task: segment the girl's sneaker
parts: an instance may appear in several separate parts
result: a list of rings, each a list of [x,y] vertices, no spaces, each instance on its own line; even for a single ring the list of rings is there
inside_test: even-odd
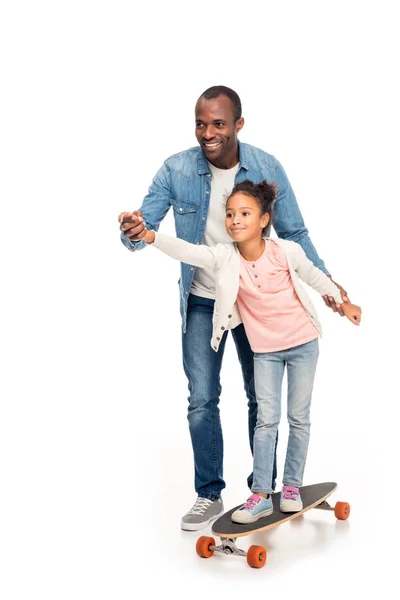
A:
[[[303,508],[303,504],[300,495],[299,488],[292,486],[283,486],[281,491],[280,504],[280,511],[285,513],[288,512],[300,512]]]
[[[271,495],[266,499],[256,494],[252,494],[244,504],[238,509],[232,513],[231,518],[233,522],[245,524],[254,522],[261,518],[273,514],[273,507]]]

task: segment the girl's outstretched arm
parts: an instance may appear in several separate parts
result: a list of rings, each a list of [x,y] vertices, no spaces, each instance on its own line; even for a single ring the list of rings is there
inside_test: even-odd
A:
[[[181,239],[149,230],[147,230],[143,238],[147,244],[152,244],[159,249],[168,255],[184,263],[198,267],[218,270],[224,255],[228,252],[227,246],[223,244],[218,244],[215,246],[209,246],[197,244],[192,244]]]
[[[304,251],[298,243],[292,257],[295,270],[301,279],[307,284],[322,295],[328,295],[333,297],[337,304],[337,307],[342,309],[345,316],[355,325],[359,325],[361,320],[361,308],[347,301],[342,301],[340,290],[327,275],[318,268],[314,266],[312,262],[308,259]]]

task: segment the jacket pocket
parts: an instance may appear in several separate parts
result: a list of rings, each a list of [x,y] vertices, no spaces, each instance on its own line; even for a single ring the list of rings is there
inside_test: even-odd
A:
[[[194,213],[198,210],[199,204],[185,201],[177,199],[173,199],[172,203],[174,211],[175,214],[179,215],[183,215],[187,214]]]
[[[193,242],[198,225],[199,213],[199,204],[189,202],[177,199],[174,199],[172,202],[176,233],[177,237]]]

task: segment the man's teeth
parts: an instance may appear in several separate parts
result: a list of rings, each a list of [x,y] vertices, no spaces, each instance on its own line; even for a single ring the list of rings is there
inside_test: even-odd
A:
[[[205,146],[210,147],[215,147],[221,143],[219,142],[215,143],[205,143]]]

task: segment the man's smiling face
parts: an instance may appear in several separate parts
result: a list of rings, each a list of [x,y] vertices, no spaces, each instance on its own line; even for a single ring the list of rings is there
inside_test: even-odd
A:
[[[244,122],[243,117],[235,121],[234,108],[230,99],[226,95],[221,95],[216,98],[210,99],[206,99],[201,96],[197,103],[195,109],[196,127],[196,137],[208,161],[217,167],[226,169],[231,168],[237,164],[238,160],[238,148],[237,135],[243,126]]]

